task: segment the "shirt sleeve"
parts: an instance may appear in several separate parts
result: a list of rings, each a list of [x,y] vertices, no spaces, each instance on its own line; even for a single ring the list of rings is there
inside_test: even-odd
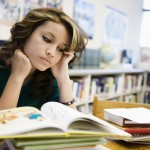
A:
[[[0,96],[1,96],[4,89],[8,80],[10,74],[11,73],[7,70],[0,69]]]

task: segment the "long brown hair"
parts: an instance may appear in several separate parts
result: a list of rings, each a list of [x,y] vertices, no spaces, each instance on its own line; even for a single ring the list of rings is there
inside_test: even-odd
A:
[[[39,9],[34,9],[28,12],[28,13],[22,21],[15,23],[11,30],[11,37],[9,41],[2,47],[0,49],[0,58],[4,65],[5,66],[2,66],[7,68],[6,62],[9,58],[13,56],[14,53],[17,48],[23,49],[23,47],[26,41],[30,36],[34,30],[45,22],[47,21],[51,21],[56,23],[63,24],[66,28],[67,29],[70,36],[71,37],[70,44],[67,50],[70,51],[75,51],[75,57],[70,61],[73,62],[75,60],[80,58],[83,51],[84,50],[87,43],[87,37],[84,31],[67,15],[63,12],[57,9],[53,8],[37,8]],[[45,95],[45,96],[49,95],[52,90],[52,82],[51,82],[53,77],[49,70],[44,71],[42,72],[37,70],[34,74],[32,88],[32,92],[31,90],[32,96],[40,96]]]

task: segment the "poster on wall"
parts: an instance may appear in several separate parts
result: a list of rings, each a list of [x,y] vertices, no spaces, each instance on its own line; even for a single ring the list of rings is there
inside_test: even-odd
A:
[[[31,10],[35,8],[39,8],[48,7],[56,8],[62,10],[62,1],[64,0],[24,0],[23,9],[23,17]]]
[[[76,22],[86,33],[89,39],[93,39],[95,27],[95,24],[94,20],[95,16],[94,17],[95,13],[95,8],[94,4],[90,3],[85,0],[74,0],[74,7],[73,14],[74,12],[73,18]]]
[[[125,41],[127,30],[128,22],[128,18],[126,14],[125,13],[118,10],[109,6],[106,6],[106,12],[104,24],[104,32],[105,30],[104,39],[107,41],[113,43],[120,44],[120,45],[124,43]]]
[[[115,56],[113,58],[109,59],[110,61],[109,63],[115,64],[115,65],[120,63],[121,55],[121,51],[126,47],[123,47],[127,44],[125,43],[127,38],[128,22],[128,17],[125,13],[121,11],[111,7],[107,5],[105,10],[106,10],[104,21],[104,26],[103,43],[102,47],[103,53],[106,53],[105,58],[107,58],[106,54],[107,55],[111,54],[111,56]],[[109,53],[108,51],[109,48]]]
[[[24,0],[23,7],[23,17],[31,10],[35,8],[41,8],[46,6],[46,0]]]
[[[8,25],[12,25],[13,24],[17,21],[19,20],[20,14],[20,6],[18,4],[19,0],[0,0],[0,24]]]
[[[62,6],[63,0],[0,0],[0,33],[0,40],[8,40],[10,36],[10,30],[12,26],[15,22],[19,21],[24,18],[24,17],[31,9],[45,7],[54,7],[62,10]]]
[[[63,0],[47,0],[47,7],[58,8],[56,9],[62,10],[62,4]]]

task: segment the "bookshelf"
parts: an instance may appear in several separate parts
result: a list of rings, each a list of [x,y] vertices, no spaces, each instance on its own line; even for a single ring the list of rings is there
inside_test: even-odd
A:
[[[144,103],[145,92],[148,90],[147,85],[148,73],[145,71],[141,69],[70,69],[69,72],[72,83],[72,85],[74,96],[77,101],[77,106],[78,110],[88,114],[89,113],[91,112],[93,103],[94,95],[98,95],[101,100],[114,100],[128,102],[133,102]]]
[[[143,97],[144,95],[144,103],[149,103],[150,105],[150,71],[146,71],[144,75],[145,75],[145,85],[143,91],[145,91]]]

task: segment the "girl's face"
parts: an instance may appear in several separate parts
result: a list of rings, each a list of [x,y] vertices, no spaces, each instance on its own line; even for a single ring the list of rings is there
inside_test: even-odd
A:
[[[32,64],[33,68],[33,69],[37,69],[41,71],[45,71],[45,70],[54,66],[58,63],[63,55],[63,52],[67,47],[70,41],[69,40],[70,38],[68,33],[64,25],[55,23],[50,21],[46,21],[45,23],[35,29],[34,31],[25,43],[23,50],[26,56],[28,57]]]

